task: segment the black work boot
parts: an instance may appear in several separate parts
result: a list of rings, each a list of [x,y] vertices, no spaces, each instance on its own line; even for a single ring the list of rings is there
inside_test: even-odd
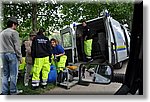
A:
[[[46,89],[47,85],[42,85],[41,87],[42,89]]]
[[[32,90],[36,90],[39,86],[32,86]]]

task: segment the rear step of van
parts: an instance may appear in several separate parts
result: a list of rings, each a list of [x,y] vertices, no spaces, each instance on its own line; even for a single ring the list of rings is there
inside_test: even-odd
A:
[[[94,56],[93,58],[94,62],[102,63],[106,61],[105,60],[103,56],[101,55],[99,56]]]

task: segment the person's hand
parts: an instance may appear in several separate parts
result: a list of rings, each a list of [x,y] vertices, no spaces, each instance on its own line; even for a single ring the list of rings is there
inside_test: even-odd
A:
[[[85,36],[84,40],[87,40],[87,36]]]
[[[56,56],[54,57],[54,61],[56,61],[57,63],[58,60]]]
[[[55,55],[55,57],[59,57],[59,55]]]

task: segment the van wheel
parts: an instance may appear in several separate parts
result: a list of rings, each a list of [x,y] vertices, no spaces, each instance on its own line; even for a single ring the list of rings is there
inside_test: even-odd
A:
[[[121,69],[123,65],[123,62],[118,62],[118,63],[114,65],[114,69]]]
[[[114,73],[112,80],[112,82],[120,83],[124,83],[125,79],[125,74],[118,73]]]

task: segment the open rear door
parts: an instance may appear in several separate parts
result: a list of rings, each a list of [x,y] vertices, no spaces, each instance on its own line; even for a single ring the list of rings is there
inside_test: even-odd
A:
[[[65,52],[67,56],[68,63],[75,63],[75,50],[74,35],[72,29],[69,27],[66,28],[60,31],[62,43],[63,48],[64,46]]]
[[[123,30],[122,30],[119,22],[113,19],[110,19],[111,24],[113,32],[113,35],[115,43],[115,49],[114,50],[116,51],[117,59],[116,57],[118,63],[119,62],[120,62],[128,58],[127,49],[126,40],[125,39]]]

